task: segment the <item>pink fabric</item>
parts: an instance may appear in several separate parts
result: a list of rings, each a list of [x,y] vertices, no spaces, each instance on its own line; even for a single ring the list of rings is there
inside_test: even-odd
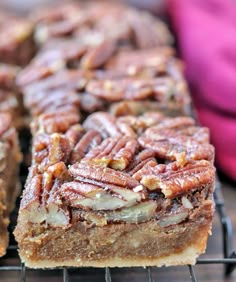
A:
[[[210,128],[212,142],[216,148],[216,160],[219,167],[232,178],[236,181],[236,2],[231,0],[169,0],[168,5],[173,27],[176,32],[181,54],[186,64],[186,74],[192,88],[193,97],[197,110],[200,122]]]

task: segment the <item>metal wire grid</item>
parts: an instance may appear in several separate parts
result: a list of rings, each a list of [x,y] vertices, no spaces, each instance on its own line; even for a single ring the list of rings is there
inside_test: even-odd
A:
[[[232,250],[233,235],[232,226],[230,218],[226,214],[224,206],[224,201],[221,192],[220,184],[217,180],[214,196],[216,205],[216,209],[221,223],[222,233],[223,248],[222,252],[223,254],[223,258],[203,258],[197,260],[197,264],[224,264],[224,273],[226,277],[231,274],[236,266],[236,252]],[[6,266],[0,266],[0,271],[19,271],[19,278],[21,282],[26,282],[26,277],[27,271],[30,271],[30,269],[26,268],[24,264],[18,264],[20,265]],[[198,281],[195,273],[194,266],[189,265],[187,266],[189,274],[189,281],[196,282]],[[65,268],[59,268],[62,274],[63,282],[69,282],[69,274],[68,270],[73,269],[64,267]],[[109,267],[104,269],[105,282],[112,282],[112,277],[111,272]],[[152,275],[152,267],[148,267],[144,271],[146,272],[147,282],[154,282]],[[17,245],[13,244],[8,247],[8,253],[13,253],[13,257],[17,257]]]

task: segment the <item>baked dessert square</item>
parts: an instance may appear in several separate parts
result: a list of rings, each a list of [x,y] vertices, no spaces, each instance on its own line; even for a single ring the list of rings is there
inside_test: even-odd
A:
[[[19,167],[19,163],[21,160],[21,154],[19,149],[18,138],[16,131],[11,124],[11,116],[6,113],[0,113],[0,256],[3,256],[5,254],[8,243],[8,233],[7,229],[9,222],[9,215],[14,207],[15,201],[19,193],[18,171]]]
[[[35,52],[34,48],[33,37],[33,24],[29,19],[17,16],[10,14],[5,11],[1,11],[0,14],[0,62],[9,64],[18,65],[26,65],[30,60]]]
[[[12,65],[0,63],[0,113],[7,113],[11,115],[12,119],[12,126],[18,128],[22,127],[24,123],[22,115],[24,112],[23,100],[18,88],[16,85],[16,77],[20,69],[19,67]]]
[[[209,143],[209,134],[207,129],[196,125],[193,119],[186,117],[169,118],[158,112],[150,112],[137,117],[133,116],[115,117],[106,112],[98,112],[89,116],[82,125],[76,123],[64,132],[50,134],[41,131],[34,135],[32,163],[21,202],[17,226],[14,233],[19,246],[20,257],[27,267],[38,268],[45,268],[63,266],[119,267],[140,266],[153,266],[194,264],[198,256],[205,251],[208,236],[211,232],[211,228],[214,205],[213,197],[215,170],[213,165],[214,149]]]
[[[117,52],[107,63],[105,67],[92,70],[88,70],[81,68],[68,68],[68,60],[73,59],[76,63],[76,57],[71,57],[72,53],[65,49],[59,47],[55,53],[55,49],[50,49],[38,54],[32,61],[17,77],[17,81],[22,90],[25,108],[26,107],[33,118],[32,131],[45,130],[49,133],[58,132],[55,128],[55,123],[64,124],[67,119],[69,126],[83,120],[91,113],[98,111],[106,111],[111,112],[114,116],[135,115],[139,115],[148,111],[161,111],[169,115],[174,116],[181,114],[188,114],[190,109],[190,98],[187,85],[183,75],[182,64],[177,58],[173,57],[174,51],[169,47],[165,47],[145,50],[127,51]],[[76,48],[72,49],[76,55]]]
[[[37,10],[33,17],[36,22],[35,38],[38,45],[42,45],[50,39],[65,37],[78,38],[84,42],[95,45],[105,39],[112,39],[116,41],[118,46],[130,46],[136,48],[143,49],[172,44],[173,38],[166,24],[159,19],[144,11],[138,10],[127,5],[122,4],[116,1],[88,1],[84,2],[72,1],[59,4],[56,6],[48,7],[44,10]]]
[[[14,233],[19,246],[20,257],[27,267],[38,268],[47,268],[63,266],[94,267],[152,266],[194,264],[198,256],[205,251],[208,236],[211,232],[212,217],[214,210],[213,192],[215,175],[214,160],[214,149],[209,143],[209,133],[206,128],[197,126],[192,118],[188,117],[191,102],[186,82],[183,76],[183,63],[175,57],[174,50],[169,46],[172,42],[172,37],[166,25],[147,13],[109,2],[68,2],[33,16],[36,26],[34,36],[40,49],[30,63],[17,75],[17,84],[22,91],[24,104],[31,116],[32,148],[32,163],[22,197],[17,225]]]

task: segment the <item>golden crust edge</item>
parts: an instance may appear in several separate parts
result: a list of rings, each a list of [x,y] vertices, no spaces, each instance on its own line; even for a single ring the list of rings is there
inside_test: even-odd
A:
[[[172,254],[171,255],[159,258],[137,258],[133,259],[127,258],[119,258],[107,259],[109,260],[104,259],[101,261],[92,261],[72,260],[60,261],[44,260],[40,260],[35,261],[31,260],[21,257],[22,261],[26,264],[27,267],[34,268],[52,268],[60,266],[91,267],[103,268],[104,267],[140,267],[155,266],[159,267],[163,266],[167,266],[184,265],[189,264],[194,265],[198,256],[203,251],[198,248],[194,246],[189,246],[182,251],[178,253]]]

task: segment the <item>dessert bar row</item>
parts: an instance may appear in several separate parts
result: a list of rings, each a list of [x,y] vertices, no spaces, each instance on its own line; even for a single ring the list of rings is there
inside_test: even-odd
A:
[[[30,267],[81,266],[123,266],[172,265],[194,263],[197,256],[205,250],[207,237],[210,231],[213,212],[214,166],[213,167],[214,149],[209,143],[209,134],[206,128],[198,127],[191,118],[182,115],[189,114],[190,100],[187,85],[182,73],[182,63],[175,58],[173,48],[166,46],[161,46],[144,32],[145,24],[140,25],[133,37],[127,37],[127,25],[130,21],[129,15],[124,16],[124,21],[114,21],[123,8],[112,6],[112,10],[103,11],[103,15],[91,29],[97,29],[95,33],[90,30],[74,30],[67,34],[57,34],[57,39],[51,26],[60,26],[47,15],[37,35],[47,39],[42,45],[40,50],[31,62],[18,76],[17,81],[22,90],[24,103],[32,118],[31,129],[33,135],[32,152],[32,163],[21,203],[15,235],[18,242],[21,259]],[[110,32],[101,32],[100,27],[109,19],[117,28],[112,30],[112,25],[105,25]],[[69,9],[60,24],[65,25],[73,12]],[[148,42],[137,44],[137,34]],[[98,4],[97,13],[108,7]],[[151,37],[158,40],[157,34]]]
[[[33,144],[32,163],[21,203],[15,235],[19,245],[19,252],[22,260],[28,267],[83,266],[103,267],[108,266],[132,266],[193,264],[197,256],[205,250],[207,237],[210,231],[214,206],[213,197],[215,170],[213,165],[214,149],[209,143],[209,134],[206,128],[196,126],[194,120],[188,117],[180,117],[170,118],[156,112],[148,112],[138,117],[132,116],[116,117],[106,112],[97,112],[89,116],[82,125],[74,124],[63,133],[37,133],[34,137]]]
[[[18,172],[19,174],[18,167],[19,163],[21,160],[21,155],[18,142],[17,133],[15,129],[12,125],[12,119],[10,114],[0,112],[0,256],[4,255],[6,251],[8,244],[8,233],[7,229],[9,222],[9,217],[10,213],[14,207],[16,197],[17,197],[20,191],[19,192]]]
[[[0,123],[1,167],[0,176],[1,184],[0,188],[1,194],[0,204],[1,208],[0,242],[1,256],[5,253],[8,239],[7,230],[9,212],[16,197],[18,182],[17,174],[20,158],[17,134],[14,127],[19,129],[25,126],[29,126],[29,118],[23,104],[23,100],[20,87],[21,83],[16,83],[16,78],[22,66],[27,65],[37,50],[39,51],[39,59],[34,59],[32,65],[36,61],[37,67],[32,69],[39,73],[38,77],[25,70],[17,80],[25,82],[36,81],[37,78],[44,78],[63,67],[63,59],[66,65],[71,63],[76,67],[76,62],[89,47],[88,55],[84,65],[90,64],[94,53],[100,52],[100,56],[103,56],[103,48],[106,46],[108,55],[114,53],[118,47],[124,46],[134,48],[150,44],[156,46],[169,44],[172,39],[168,30],[162,22],[144,13],[118,5],[87,3],[83,4],[68,2],[59,7],[39,12],[34,12],[28,17],[23,18],[4,11],[0,12]],[[154,40],[151,44],[148,38],[142,37],[138,27],[140,17],[142,17],[143,27],[153,25],[152,31]],[[78,98],[70,94],[68,100],[73,104],[61,110],[65,115],[67,110],[72,109],[78,116]],[[105,40],[107,36],[106,27],[108,23],[112,24],[116,32],[109,35],[110,41]],[[129,15],[126,22],[118,24],[114,17],[122,18]],[[56,100],[67,99],[67,97],[62,98],[62,94],[57,93]],[[26,108],[32,109],[26,100],[32,98],[25,98]],[[99,59],[95,64],[102,64],[103,59]],[[65,60],[59,56],[64,56],[64,52],[68,54]],[[50,97],[55,100],[53,92]],[[111,14],[107,13],[106,9],[110,10]],[[65,76],[60,73],[61,78]],[[101,17],[104,19],[102,24]],[[55,49],[56,45],[60,48]],[[65,83],[70,84],[69,80]],[[43,45],[45,41],[49,42]],[[72,92],[77,90],[71,89]]]
[[[21,259],[28,267],[87,266],[103,267],[110,266],[133,266],[193,264],[199,254],[204,252],[211,226],[214,207],[213,196],[215,171],[214,166],[214,149],[209,143],[209,133],[207,129],[196,125],[193,119],[189,117],[191,102],[181,63],[175,56],[174,51],[170,46],[172,38],[165,24],[147,13],[112,2],[69,2],[33,15],[33,33],[38,51],[36,55],[24,69],[18,72],[16,83],[31,121],[32,143],[32,162],[21,202],[17,226],[14,233],[18,242]]]
[[[169,47],[143,50],[123,51],[118,52],[108,59],[107,64],[95,69],[88,70],[78,67],[72,68],[64,67],[50,74],[46,77],[41,77],[41,70],[37,63],[41,59],[43,55],[39,54],[28,67],[27,67],[18,75],[18,82],[22,88],[24,103],[33,118],[32,129],[33,132],[40,130],[50,133],[64,131],[63,125],[67,124],[71,125],[85,119],[87,115],[96,111],[106,110],[116,116],[121,116],[130,114],[134,115],[138,115],[148,111],[161,111],[169,115],[174,116],[180,114],[184,115],[190,113],[190,99],[187,86],[182,74],[182,66],[179,60],[173,57],[173,50]],[[54,65],[58,64],[58,58],[47,57]],[[35,80],[27,83],[23,83],[26,77],[30,78],[34,77]],[[63,51],[63,61],[67,61],[66,55]],[[47,65],[42,68],[49,73]]]
[[[19,128],[23,126],[23,116],[24,111],[23,106],[22,97],[16,84],[16,77],[22,66],[28,63],[32,57],[34,52],[33,35],[33,24],[29,19],[25,19],[2,11],[0,13],[0,256],[5,255],[9,240],[7,230],[9,223],[9,217],[10,213],[14,207],[15,201],[20,192],[19,177],[19,164],[22,158],[18,142],[18,136],[15,128]]]

